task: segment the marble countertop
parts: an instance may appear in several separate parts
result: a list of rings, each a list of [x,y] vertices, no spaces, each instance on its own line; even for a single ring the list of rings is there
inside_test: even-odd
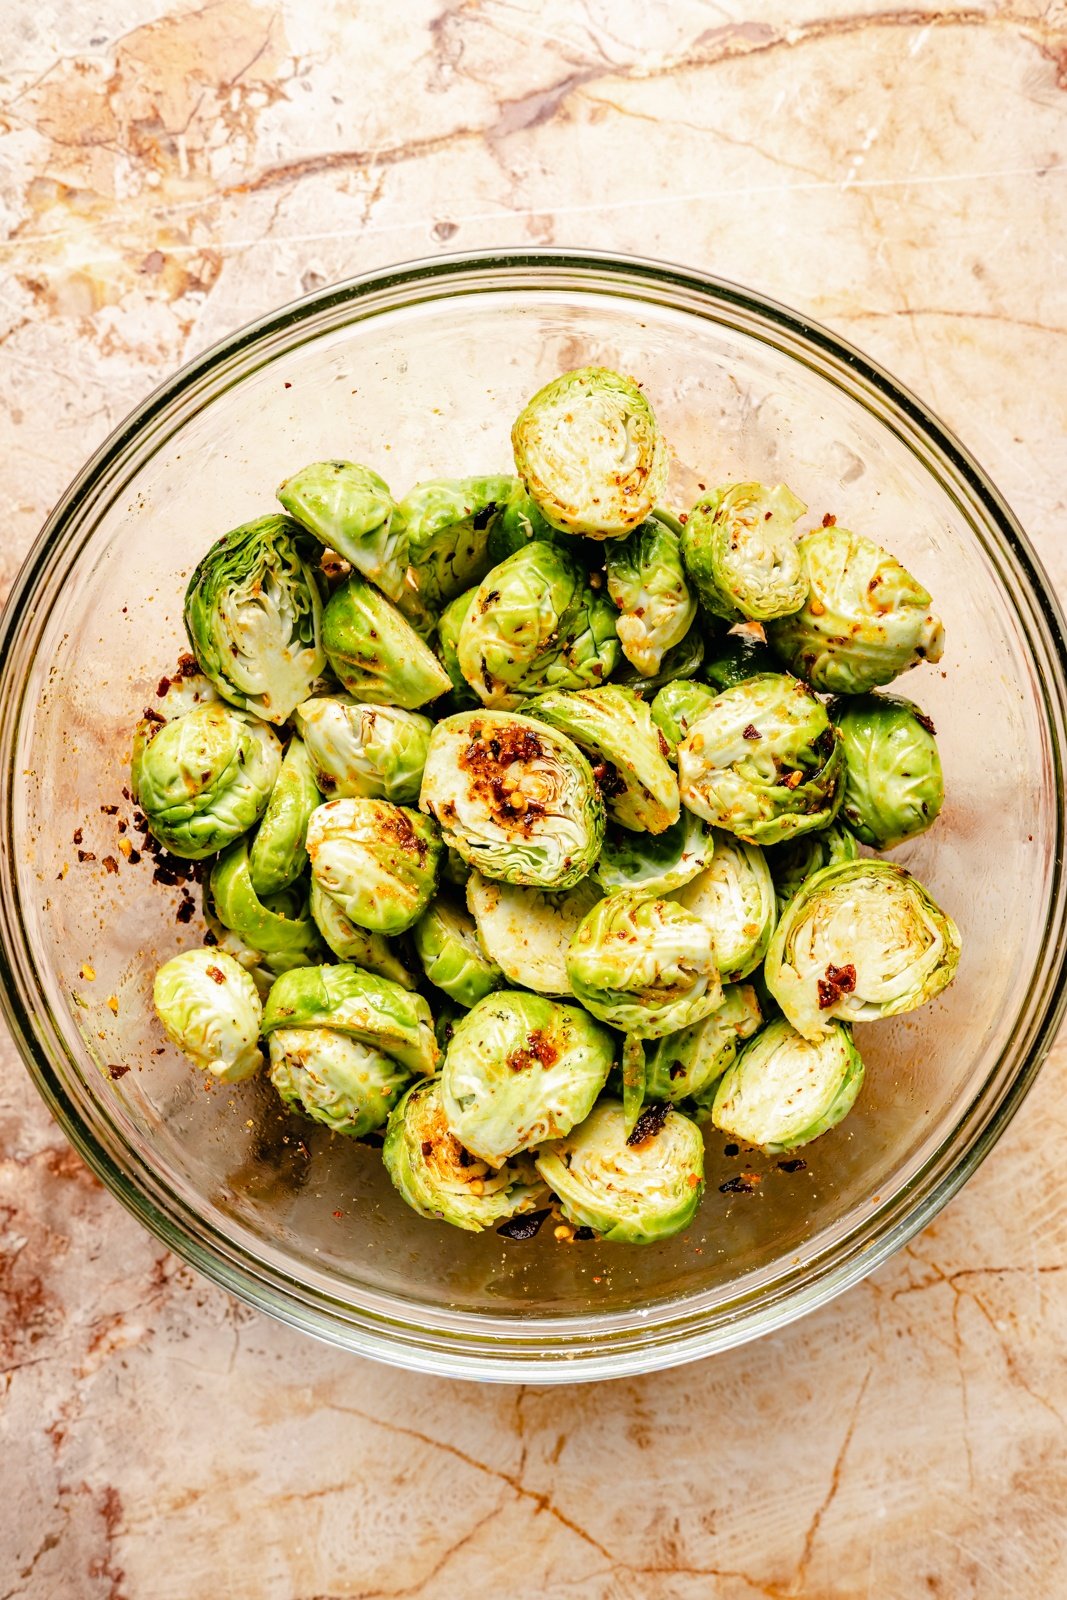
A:
[[[85,456],[151,386],[192,353],[266,309],[350,272],[442,250],[552,242],[666,257],[751,284],[842,331],[919,391],[976,452],[1026,524],[1054,579],[1067,591],[1067,8],[1032,0],[892,8],[866,0],[724,0],[402,0],[388,7],[316,1],[7,0],[0,88],[0,439],[4,465],[0,598],[48,510]],[[58,1134],[5,1038],[0,1058],[0,1596],[80,1600],[378,1600],[439,1600],[473,1591],[603,1600],[1058,1598],[1067,1592],[1067,1214],[1054,1188],[1067,1132],[1067,1047],[1058,1045],[1016,1122],[963,1194],[898,1258],[832,1305],[764,1342],[663,1375],[591,1388],[487,1388],[412,1377],[321,1347],[243,1307],[165,1253],[99,1186]]]

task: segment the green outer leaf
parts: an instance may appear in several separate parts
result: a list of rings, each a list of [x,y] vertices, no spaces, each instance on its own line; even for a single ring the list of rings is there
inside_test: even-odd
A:
[[[443,896],[439,896],[414,926],[413,939],[417,955],[427,978],[460,1006],[468,1009],[501,985],[503,975],[499,966],[487,956],[479,943],[475,921],[464,908]]]
[[[589,366],[557,376],[534,395],[514,423],[511,435],[516,467],[526,489],[548,522],[566,532],[601,539],[623,536],[649,516],[666,485],[670,456],[649,403],[634,380],[602,367]]]
[[[898,696],[874,694],[834,702],[829,711],[841,734],[846,760],[846,776],[840,817],[863,843],[883,851],[924,833],[938,817],[944,800],[943,773],[932,723],[915,703]]]
[[[475,587],[458,596],[444,608],[437,622],[437,645],[439,658],[451,682],[457,706],[462,709],[480,704],[479,698],[467,683],[459,666],[458,653],[458,643],[460,632],[478,591]]]
[[[270,1035],[270,1080],[284,1102],[334,1131],[359,1140],[383,1124],[412,1075],[390,1057],[338,1030],[309,1028],[278,1029]]]
[[[408,562],[406,537],[395,519],[396,505],[384,480],[369,468],[350,461],[314,462],[291,476],[278,488],[277,495],[286,511],[322,544],[336,552],[393,600],[401,599]]]
[[[763,961],[776,923],[776,899],[772,876],[762,850],[722,832],[716,836],[713,856],[707,868],[675,893],[672,898],[700,917],[711,930],[717,963],[724,982],[735,983],[751,974]]]
[[[606,548],[605,567],[608,592],[620,613],[617,625],[621,651],[641,676],[652,676],[660,670],[665,652],[684,638],[696,616],[696,601],[687,582],[677,537],[655,513],[625,538],[611,542]]]
[[[676,759],[676,747],[688,734],[693,723],[709,708],[716,698],[716,691],[702,683],[678,679],[663,686],[656,694],[650,708],[651,719],[664,736],[670,748],[670,759]]]
[[[573,936],[566,964],[574,996],[596,1017],[621,1031],[645,1037],[657,1037],[677,1030],[716,1009],[722,1002],[722,992],[710,930],[700,918],[675,902],[625,890],[604,898],[587,914]]]
[[[579,1008],[525,992],[501,990],[484,998],[455,1025],[441,1073],[441,1101],[449,1127],[466,1148],[496,1167],[515,1154],[566,1133],[588,1114],[606,1081],[613,1062],[614,1038]]]
[[[605,893],[628,889],[665,896],[695,878],[711,860],[714,847],[712,830],[691,812],[683,810],[677,822],[660,834],[638,834],[620,827],[609,827],[594,873]]]
[[[803,834],[767,850],[766,857],[775,885],[779,915],[804,882],[822,867],[842,861],[856,860],[860,851],[857,842],[848,828],[839,821],[824,829]]]
[[[710,1116],[714,1088],[722,1074],[733,1063],[742,1042],[753,1035],[761,1025],[761,1013],[754,989],[748,984],[730,984],[725,987],[723,1004],[715,1011],[690,1026],[655,1040],[646,1055],[646,1097],[652,1101],[664,1101],[675,1104],[693,1102],[690,1112],[698,1121]]]
[[[395,707],[360,705],[347,695],[313,697],[298,707],[295,716],[313,766],[316,784],[326,798],[383,798],[399,804],[417,799],[434,722],[422,714]]]
[[[607,762],[609,770],[601,784],[609,814],[624,827],[657,835],[679,820],[680,809],[677,780],[665,754],[661,734],[652,721],[649,707],[631,690],[614,684],[601,688],[571,693],[550,690],[527,704],[525,713],[569,736],[596,766]]]
[[[264,1064],[258,1041],[262,1006],[251,975],[229,954],[217,949],[187,949],[163,964],[156,973],[153,990],[154,1009],[169,1039],[198,1067],[224,1082],[237,1082],[251,1077]]]
[[[633,1132],[646,1098],[647,1077],[645,1052],[642,1038],[632,1034],[626,1034],[623,1039],[621,1060],[622,1072],[622,1101],[624,1124],[628,1136]]]
[[[944,628],[930,609],[931,596],[896,559],[865,537],[834,525],[809,532],[798,543],[810,585],[810,594],[801,611],[767,625],[769,645],[786,665],[818,690],[833,693],[857,694],[887,683],[922,660],[937,662],[943,653]]]
[[[513,479],[511,489],[506,499],[498,505],[497,512],[489,526],[487,548],[491,566],[495,566],[531,542],[538,540],[573,549],[575,542],[571,536],[552,526],[543,516],[518,479]]]
[[[223,926],[237,934],[247,945],[267,956],[280,956],[291,962],[299,957],[309,965],[323,954],[317,928],[307,909],[305,892],[294,896],[301,911],[297,916],[286,915],[288,908],[262,901],[252,886],[247,838],[240,838],[220,854],[211,871],[210,890],[216,915]],[[272,902],[280,897],[270,897]]]
[[[391,980],[410,990],[416,989],[416,980],[396,954],[385,935],[358,926],[346,916],[341,906],[312,879],[309,908],[326,944],[339,959]]]
[[[570,888],[587,874],[597,858],[604,835],[604,809],[588,762],[571,740],[531,718],[485,710],[462,713],[439,722],[433,730],[422,785],[419,808],[439,821],[446,842],[487,877],[552,889]],[[515,809],[504,797],[505,791],[519,794],[542,809]]]
[[[287,749],[265,811],[249,847],[249,865],[253,890],[261,897],[279,892],[297,881],[305,870],[308,860],[305,845],[307,823],[312,812],[321,802],[322,797],[315,783],[311,761],[303,742],[294,734]]]
[[[323,615],[322,641],[330,666],[347,691],[360,702],[396,706],[413,710],[439,697],[451,687],[448,674],[425,642],[395,606],[355,572],[333,594]]]
[[[757,638],[751,633],[743,631],[736,632],[730,631],[705,654],[703,666],[704,677],[713,687],[713,693],[717,693],[759,675],[778,671],[777,660],[763,638]]]
[[[864,1080],[864,1064],[854,1045],[850,1028],[836,1022],[814,1042],[803,1039],[783,1018],[768,1024],[747,1044],[719,1082],[712,1108],[712,1121],[723,1133],[773,1153],[787,1151],[808,1143],[838,1124],[852,1107]]]
[[[441,1104],[440,1078],[414,1084],[391,1113],[382,1154],[386,1170],[402,1198],[419,1214],[476,1233],[514,1216],[535,1210],[546,1202],[547,1192],[528,1157],[520,1156],[494,1172],[484,1163],[464,1154],[461,1145],[447,1126]]]
[[[682,640],[665,652],[659,671],[651,676],[644,676],[629,664],[613,673],[613,682],[636,689],[647,698],[668,683],[680,679],[691,679],[700,671],[705,652],[705,641],[700,625],[697,621],[690,628]]]
[[[381,1051],[414,1072],[433,1073],[439,1056],[429,1006],[423,997],[377,975],[348,964],[330,966],[310,966],[285,973],[273,984],[263,1013],[262,1034],[267,1038],[276,1028],[325,1027],[338,1029]]]
[[[660,1130],[633,1146],[628,1144],[623,1107],[617,1102],[602,1098],[588,1118],[566,1138],[539,1150],[536,1160],[537,1171],[559,1198],[564,1216],[575,1225],[593,1228],[605,1241],[647,1245],[672,1236],[688,1227],[698,1209],[704,1186],[703,1141],[698,1127],[678,1111],[671,1111]]]
[[[854,1023],[904,1013],[934,998],[954,979],[960,956],[960,934],[954,922],[907,871],[893,862],[864,859],[829,865],[807,879],[784,910],[768,950],[764,971],[766,984],[789,1021],[806,1038],[814,1040],[829,1030],[835,1019]],[[834,978],[844,973],[846,988]]]
[[[328,802],[314,812],[308,824],[307,843],[313,879],[336,902],[349,920],[370,930],[393,935],[404,932],[416,923],[434,897],[443,849],[436,823],[415,811],[373,798],[351,798]]]
[[[680,542],[687,572],[697,586],[702,602],[711,613],[732,622],[741,617],[762,622],[797,611],[808,593],[808,581],[795,539],[794,524],[808,508],[782,484],[769,487],[754,481],[720,487],[695,505],[688,518]]]
[[[184,618],[189,641],[201,670],[227,702],[276,724],[285,722],[324,670],[326,661],[320,638],[321,604],[318,574],[303,557],[304,536],[299,526],[287,516],[271,515],[232,530],[210,548],[194,570],[185,595]]]

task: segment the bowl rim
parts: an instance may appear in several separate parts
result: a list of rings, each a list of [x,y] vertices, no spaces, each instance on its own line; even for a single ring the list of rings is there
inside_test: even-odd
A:
[[[0,909],[0,1008],[28,1072],[63,1132],[98,1178],[170,1250],[248,1304],[315,1337],[387,1363],[444,1376],[502,1382],[575,1382],[633,1375],[691,1361],[771,1331],[820,1306],[869,1274],[925,1226],[971,1176],[1016,1114],[1055,1038],[1067,1004],[1067,939],[1059,939],[1024,1054],[1003,1091],[947,1167],[930,1179],[948,1137],[890,1199],[799,1272],[784,1271],[727,1321],[708,1327],[691,1296],[654,1304],[649,1313],[628,1314],[622,1339],[595,1334],[596,1315],[519,1321],[466,1313],[439,1316],[436,1330],[405,1321],[401,1297],[369,1296],[364,1306],[309,1290],[265,1265],[201,1217],[193,1234],[155,1197],[150,1184],[135,1182],[84,1122],[64,1091],[19,978],[17,907],[11,908],[9,863],[15,772],[11,759],[1,772],[5,891]],[[1013,512],[965,446],[913,393],[848,341],[769,297],[724,279],[668,262],[604,251],[533,247],[520,250],[489,249],[420,258],[343,279],[270,311],[209,346],[149,392],[90,456],[56,504],[16,576],[0,619],[0,743],[13,753],[21,703],[12,678],[18,643],[33,616],[35,588],[100,484],[113,475],[138,440],[204,378],[248,350],[329,311],[383,292],[440,286],[439,293],[465,273],[497,274],[503,288],[508,274],[544,272],[547,289],[553,270],[626,291],[637,285],[686,292],[711,309],[716,305],[776,328],[860,381],[951,468],[1022,571],[1055,675],[1055,683],[1042,683],[1046,698],[1055,691],[1061,726],[1067,721],[1067,625],[1053,587]],[[1049,904],[1064,922],[1062,741],[1049,741],[1057,779],[1059,840]],[[980,1089],[951,1132],[954,1140],[980,1107]],[[549,1329],[559,1331],[548,1349],[544,1343]]]

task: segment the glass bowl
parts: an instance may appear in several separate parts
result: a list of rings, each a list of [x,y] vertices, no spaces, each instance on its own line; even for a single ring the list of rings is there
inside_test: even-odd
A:
[[[933,1216],[993,1146],[1032,1080],[1063,1010],[1065,668],[1062,621],[1044,575],[1015,520],[975,462],[924,408],[863,356],[798,316],[732,285],[654,263],[553,251],[425,261],[321,291],[239,332],[192,363],[149,398],[91,459],[54,512],[15,585],[0,636],[0,929],[6,1014],[33,1079],[75,1147],[122,1202],[180,1256],[247,1301],[310,1332],[372,1357],[455,1376],[545,1382],[624,1375],[691,1359],[761,1334],[820,1304],[883,1261]],[[149,1009],[154,965],[202,937],[199,916],[180,922],[182,889],[152,884],[151,858],[129,863],[120,849],[131,726],[184,646],[180,601],[191,566],[220,532],[273,508],[273,486],[306,461],[339,455],[373,463],[400,492],[419,477],[508,470],[510,419],[550,375],[592,361],[639,375],[676,453],[669,500],[687,506],[703,484],[737,477],[787,481],[818,522],[827,512],[889,546],[929,588],[948,628],[945,660],[904,680],[937,724],[949,798],[935,830],[897,853],[956,917],[964,935],[959,979],[937,1004],[859,1033],[869,1072],[858,1106],[841,1128],[804,1150],[800,1170],[733,1152],[716,1133],[709,1137],[707,1198],[690,1231],[646,1249],[557,1241],[550,1226],[526,1243],[466,1234],[416,1217],[391,1190],[378,1153],[287,1115],[267,1082],[210,1085],[165,1043]],[[744,1167],[762,1178],[748,1193],[721,1188]]]

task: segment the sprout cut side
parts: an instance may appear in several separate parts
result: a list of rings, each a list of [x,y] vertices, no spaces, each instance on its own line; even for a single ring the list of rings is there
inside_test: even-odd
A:
[[[742,618],[761,622],[798,611],[808,593],[808,580],[794,535],[794,524],[808,508],[782,483],[769,487],[751,481],[723,487],[696,504],[688,518],[680,543],[687,571],[698,589],[702,602],[711,613],[732,622]]]
[[[747,1044],[719,1082],[712,1109],[712,1122],[725,1134],[775,1154],[804,1145],[838,1124],[851,1108],[863,1083],[864,1067],[848,1027],[834,1022],[816,1041],[803,1038],[784,1018],[770,1023]]]
[[[711,931],[718,967],[725,982],[735,983],[751,974],[764,960],[776,921],[776,899],[772,877],[762,850],[721,832],[716,838],[713,856],[705,870],[674,894],[676,901],[700,917]]]
[[[479,943],[511,983],[551,996],[570,996],[571,990],[565,962],[570,941],[579,923],[601,897],[600,887],[589,877],[570,890],[556,892],[498,882],[474,872],[467,883],[467,903],[475,920]]]

